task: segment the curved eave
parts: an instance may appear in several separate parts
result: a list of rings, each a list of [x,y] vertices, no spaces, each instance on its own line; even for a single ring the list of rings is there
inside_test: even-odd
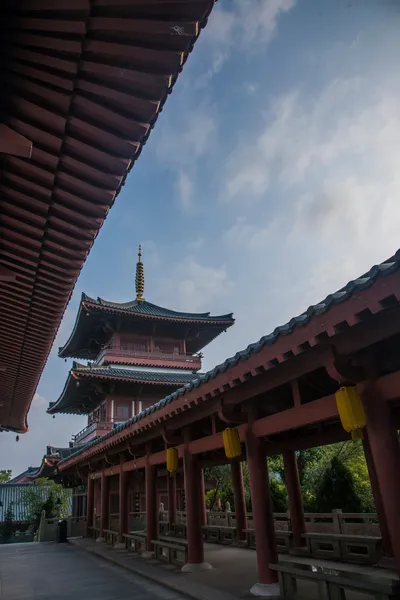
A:
[[[82,293],[81,299],[77,315],[75,321],[73,329],[67,341],[64,346],[59,348],[58,355],[60,358],[77,357],[74,353],[71,354],[70,346],[73,344],[74,338],[78,335],[79,325],[82,318],[86,316],[86,311],[84,314],[85,305],[84,298],[84,294]]]
[[[136,358],[134,363],[128,361],[128,362],[123,359],[114,358],[111,360],[104,360],[103,365],[117,364],[123,366],[142,366],[144,371],[147,367],[151,367],[155,365],[150,358],[149,360],[144,359]],[[191,367],[184,363],[180,364],[176,362],[173,366],[174,369],[180,369],[183,371],[198,372],[201,367],[195,368]],[[170,368],[171,366],[169,362],[162,363],[161,361],[157,364],[157,368]]]
[[[116,374],[109,373],[105,374],[77,369],[71,369],[63,390],[58,400],[48,407],[47,413],[52,415],[57,413],[83,415],[91,413],[92,407],[90,407],[86,410],[77,409],[72,399],[83,390],[76,391],[76,382],[79,380],[83,381],[94,380],[111,381],[133,385],[170,386],[179,388],[186,383],[166,380],[161,381],[144,379],[140,377],[126,377]]]
[[[209,335],[204,332],[204,343],[196,345],[194,352],[199,351],[207,345],[227,329],[233,325],[235,321],[231,313],[224,315],[207,318],[200,318],[200,313],[197,319],[191,316],[186,318],[180,317],[172,317],[138,313],[132,311],[111,307],[107,305],[101,305],[82,293],[80,304],[74,326],[70,336],[64,346],[59,348],[58,356],[62,358],[77,358],[89,360],[94,360],[97,356],[98,352],[93,352],[83,351],[84,341],[87,335],[85,329],[87,326],[86,319],[90,319],[97,314],[102,315],[107,314],[121,317],[135,321],[153,321],[180,324],[188,324],[210,328]]]

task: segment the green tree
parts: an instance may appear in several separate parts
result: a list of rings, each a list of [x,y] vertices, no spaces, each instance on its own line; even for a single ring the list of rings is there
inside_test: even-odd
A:
[[[67,516],[69,508],[71,495],[71,490],[64,488],[61,484],[57,484],[52,480],[45,478],[40,478],[35,481],[35,486],[30,486],[23,490],[22,495],[22,502],[26,507],[31,527],[35,532],[38,529],[42,512],[45,511],[46,518],[50,518]],[[60,502],[58,506],[57,502],[59,498]]]
[[[11,470],[0,470],[0,483],[5,483],[9,482],[11,478],[12,472]]]
[[[334,456],[331,461],[329,466],[325,471],[319,485],[316,490],[315,502],[319,512],[329,512],[336,508],[340,508],[345,512],[362,512],[362,504],[357,492],[353,475],[351,471],[342,461],[339,457]]]
[[[13,527],[14,515],[12,507],[12,501],[9,505],[5,514],[4,521],[3,525],[1,527],[0,534],[3,542],[6,543],[11,539],[13,532]]]

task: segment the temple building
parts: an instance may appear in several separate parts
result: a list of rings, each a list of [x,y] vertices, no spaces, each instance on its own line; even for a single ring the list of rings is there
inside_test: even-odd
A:
[[[115,425],[127,421],[175,390],[199,378],[202,362],[201,350],[209,343],[234,323],[233,315],[212,316],[208,313],[190,313],[178,312],[161,307],[146,301],[144,297],[144,269],[140,246],[136,270],[136,299],[126,303],[111,302],[100,298],[94,299],[83,293],[74,328],[66,344],[59,349],[59,357],[90,361],[85,365],[74,361],[63,390],[58,400],[50,404],[47,412],[51,414],[64,413],[89,416],[87,426],[72,439],[73,446],[85,444],[113,429]]]

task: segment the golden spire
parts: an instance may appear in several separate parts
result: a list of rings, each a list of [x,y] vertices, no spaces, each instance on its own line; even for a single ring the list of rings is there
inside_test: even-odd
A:
[[[143,301],[145,300],[143,296],[144,290],[144,266],[141,260],[142,255],[141,250],[141,245],[139,245],[138,260],[136,267],[136,276],[135,280],[136,290],[136,301]]]

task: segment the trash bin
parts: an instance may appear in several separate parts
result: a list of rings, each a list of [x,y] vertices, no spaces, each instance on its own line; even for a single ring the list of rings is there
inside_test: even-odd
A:
[[[67,521],[64,519],[60,520],[59,519],[57,530],[57,542],[60,543],[66,543],[67,541]]]

